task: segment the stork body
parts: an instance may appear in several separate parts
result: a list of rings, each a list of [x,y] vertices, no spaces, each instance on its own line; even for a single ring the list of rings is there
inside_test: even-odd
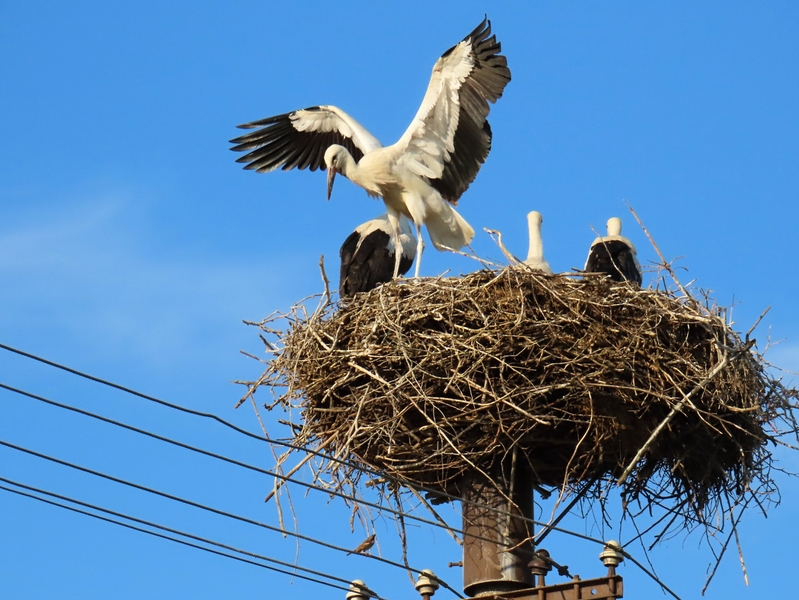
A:
[[[542,219],[542,214],[536,211],[531,211],[528,215],[529,243],[529,247],[527,259],[522,263],[534,270],[540,271],[546,274],[553,274],[552,269],[544,257],[543,250],[543,244],[541,235]]]
[[[339,293],[342,299],[350,297],[359,292],[365,292],[391,280],[394,273],[396,249],[393,232],[387,214],[359,226],[345,241],[340,250],[341,264]],[[407,219],[401,215],[399,222],[401,244],[399,248],[400,262],[399,275],[404,275],[410,269],[417,252],[416,242]]]
[[[637,252],[631,241],[621,235],[621,219],[613,217],[607,223],[607,236],[598,238],[592,243],[585,266],[584,271],[596,273],[604,273],[608,275],[616,282],[631,281],[641,286],[642,281],[642,273],[640,265],[637,259]]]
[[[399,218],[404,215],[413,222],[418,238],[415,277],[419,275],[421,255],[424,247],[420,228],[425,224],[433,244],[438,250],[458,249],[470,243],[475,231],[453,208],[475,177],[491,148],[491,130],[486,120],[490,107],[501,95],[511,76],[505,57],[499,54],[501,46],[491,34],[490,22],[485,20],[461,42],[446,52],[436,63],[423,101],[411,124],[397,143],[385,147],[347,113],[334,106],[317,106],[238,126],[261,129],[232,140],[235,151],[249,151],[236,162],[248,163],[244,168],[266,173],[281,166],[283,170],[295,168],[316,170],[324,165],[328,172],[328,200],[337,173],[341,173],[373,197],[382,197],[397,248],[401,246]],[[395,253],[394,277],[399,274],[401,254]]]

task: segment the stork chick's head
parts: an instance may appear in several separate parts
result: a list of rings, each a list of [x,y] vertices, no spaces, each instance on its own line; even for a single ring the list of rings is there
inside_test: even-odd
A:
[[[613,217],[608,220],[607,225],[607,230],[608,236],[620,236],[622,229],[622,224],[621,219],[617,217]]]
[[[349,152],[342,146],[334,144],[329,147],[325,152],[324,159],[327,170],[327,198],[329,202],[332,192],[333,184],[337,173],[342,172],[343,164],[345,158],[344,154],[349,155]]]
[[[540,212],[536,211],[531,211],[528,215],[528,227],[531,232],[535,230],[539,232],[541,231],[541,226],[543,218]]]

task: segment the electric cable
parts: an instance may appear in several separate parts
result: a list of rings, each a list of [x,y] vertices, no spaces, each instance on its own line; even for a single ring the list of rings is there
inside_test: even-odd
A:
[[[682,600],[679,596],[664,584],[657,576],[652,573],[639,562],[628,553],[622,549],[621,552],[623,555],[637,566],[646,574],[658,584],[662,589],[666,591],[670,594],[677,600]]]
[[[351,553],[350,549],[333,545],[324,541],[280,528],[245,517],[220,510],[189,500],[106,474],[60,459],[0,440],[0,445],[90,474],[146,492],[236,520],[300,539],[338,551],[347,553]],[[359,554],[363,556],[399,568],[421,574],[422,570],[377,556],[369,554]],[[439,583],[462,599],[462,595],[441,579],[436,577]]]
[[[0,348],[95,382],[184,413],[213,420],[239,433],[256,440],[303,452],[373,475],[394,481],[407,486],[412,486],[412,483],[396,477],[390,477],[376,470],[360,465],[308,448],[279,440],[275,440],[252,433],[229,422],[214,414],[197,411],[142,393],[132,389],[77,370],[24,351],[0,343]],[[454,500],[461,500],[459,497],[420,486],[413,486],[422,491],[429,491]],[[486,504],[485,508],[490,508]]]
[[[227,427],[247,436],[260,441],[271,441],[267,439],[252,433],[233,424],[211,413],[207,413],[186,408],[136,391],[130,388],[90,375],[32,354],[28,353],[0,343],[0,348],[37,361],[73,374],[147,400],[182,412],[211,419]],[[316,454],[314,451],[308,450],[306,451]]]
[[[142,519],[108,509],[69,497],[17,482],[0,476],[0,481],[24,489],[78,505],[155,528],[229,550],[238,553],[293,569],[297,569],[311,574],[334,580],[349,586],[352,582],[348,580],[269,557],[236,548],[198,536],[164,526]]]
[[[0,388],[67,410],[105,422],[194,452],[291,483],[365,505],[380,511],[386,512],[426,524],[449,530],[465,535],[464,531],[431,520],[375,503],[350,495],[320,486],[291,478],[268,470],[221,455],[138,428],[88,411],[67,405],[0,383]],[[494,540],[469,534],[472,537],[485,541],[494,542]],[[509,547],[514,544],[507,543]]]
[[[0,485],[0,489],[55,506],[144,533],[218,555],[233,559],[284,574],[349,592],[351,588],[280,569],[237,556],[218,551],[162,534],[99,515],[31,494]],[[243,551],[196,536],[191,535],[116,513],[75,500],[67,498],[28,486],[13,483],[23,488],[33,489],[40,493],[60,498],[104,512],[117,515],[130,520],[144,523],[151,526],[231,550],[257,558],[274,562],[280,562],[269,558]],[[337,577],[317,572],[294,565],[289,565],[290,567],[314,573],[339,581],[347,581]],[[376,595],[371,596],[381,600],[387,600]]]
[[[256,435],[229,422],[216,415],[186,408],[136,391],[126,387],[79,371],[43,358],[0,343],[0,348],[113,388],[185,413],[211,419],[235,431],[256,440],[304,452],[367,473],[422,491],[430,492],[449,499],[464,502],[473,506],[494,512],[500,515],[513,517],[521,521],[545,527],[550,531],[556,531],[604,546],[604,541],[571,531],[556,527],[489,506],[485,504],[472,501],[438,490],[418,485],[394,476],[389,476],[376,470],[331,456],[305,447]],[[622,548],[621,552],[675,598],[680,598]],[[462,598],[462,596],[441,580],[442,585]],[[402,568],[406,566],[386,561]],[[382,557],[371,557],[385,561]],[[317,540],[316,543],[325,543]]]
[[[333,462],[421,491],[428,492],[450,500],[464,502],[472,506],[493,512],[503,516],[509,516],[528,523],[545,527],[549,530],[567,534],[602,545],[603,541],[560,528],[496,508],[486,504],[473,501],[435,489],[419,485],[399,477],[388,475],[379,471],[338,458],[312,449],[282,441],[259,436],[238,427],[213,414],[196,411],[141,393],[131,389],[76,370],[43,358],[0,343],[0,348],[82,377],[182,412],[211,419],[227,427],[258,441],[280,446],[314,455],[326,460]]]

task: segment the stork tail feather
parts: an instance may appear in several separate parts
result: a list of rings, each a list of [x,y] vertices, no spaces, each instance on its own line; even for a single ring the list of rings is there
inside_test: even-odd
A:
[[[427,197],[427,213],[425,223],[432,242],[437,249],[441,250],[440,245],[455,249],[459,249],[471,243],[475,233],[473,228],[469,224],[454,208],[437,194]]]

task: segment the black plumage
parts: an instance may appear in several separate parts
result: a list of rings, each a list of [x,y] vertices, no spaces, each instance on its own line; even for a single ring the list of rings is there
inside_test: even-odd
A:
[[[589,252],[584,271],[592,273],[605,273],[613,280],[618,282],[629,281],[642,285],[642,271],[637,259],[637,251],[631,241],[621,235],[622,225],[620,218],[614,217],[607,221],[607,236],[596,239],[592,244]]]
[[[598,243],[591,248],[585,268],[585,272],[600,273],[605,273],[610,276],[612,280],[620,282],[625,281],[632,281],[640,285],[642,281],[642,277],[632,251],[625,242],[618,240],[611,240]]]
[[[237,126],[243,129],[251,129],[258,128],[258,130],[233,139],[231,143],[238,144],[230,149],[236,151],[248,151],[247,154],[237,159],[237,163],[246,163],[245,169],[260,172],[269,172],[279,167],[283,170],[289,170],[293,168],[316,170],[325,169],[324,158],[325,152],[330,145],[337,144],[344,146],[358,162],[364,153],[352,136],[352,132],[346,126],[342,132],[340,121],[335,113],[331,113],[328,107],[316,106],[255,121]]]
[[[342,298],[348,298],[359,292],[366,292],[392,279],[395,263],[394,243],[392,242],[388,220],[385,215],[360,226],[346,239],[340,250],[341,264],[339,293]],[[403,216],[400,225],[400,240],[402,244],[399,275],[404,275],[411,268],[416,252],[416,245],[410,234],[410,226]]]

